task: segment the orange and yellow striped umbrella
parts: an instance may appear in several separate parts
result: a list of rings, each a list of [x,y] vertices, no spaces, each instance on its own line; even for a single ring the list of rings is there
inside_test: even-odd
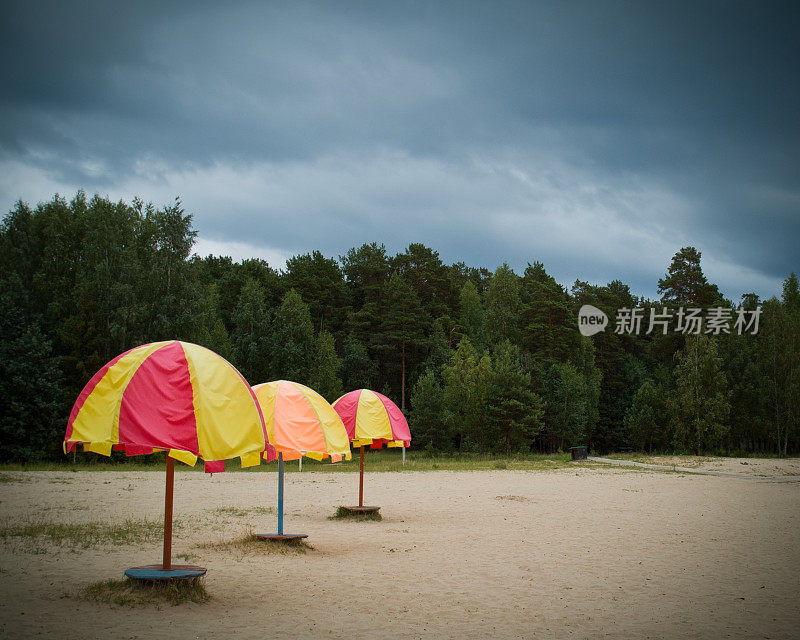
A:
[[[301,459],[304,455],[317,460],[330,456],[333,462],[339,462],[344,457],[351,459],[349,440],[342,420],[327,401],[315,391],[303,385],[293,382],[281,380],[258,385],[253,388],[263,413],[270,442],[275,446],[278,456],[278,534],[255,534],[258,539],[288,541],[306,538],[307,534],[286,534],[283,529],[284,459]]]
[[[111,361],[93,376],[79,396],[69,417],[64,446],[65,452],[73,450],[77,442],[86,450],[109,456],[112,450],[123,450],[128,455],[148,454],[157,451],[167,451],[169,456],[192,466],[199,457],[204,461],[207,472],[224,471],[224,460],[239,457],[243,466],[259,465],[262,454],[268,461],[276,455],[270,443],[260,407],[250,386],[233,366],[217,354],[201,346],[181,341],[165,341],[146,344],[127,351]]]
[[[280,380],[257,385],[253,389],[263,414],[269,439],[285,460],[298,459],[304,455],[317,460],[330,456],[333,462],[351,458],[348,434],[340,417],[329,403],[317,392],[301,384],[289,381]]]

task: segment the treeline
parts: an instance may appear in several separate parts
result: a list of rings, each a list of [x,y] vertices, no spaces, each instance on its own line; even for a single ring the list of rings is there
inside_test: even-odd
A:
[[[794,273],[785,280],[781,297],[764,301],[758,332],[685,335],[680,332],[645,331],[650,309],[692,307],[754,310],[761,303],[753,293],[728,302],[701,272],[700,253],[688,246],[677,253],[659,285],[660,301],[638,299],[621,280],[600,286],[577,280],[567,291],[535,261],[520,275],[504,264],[492,272],[460,263],[445,265],[434,250],[418,243],[393,256],[380,243],[365,244],[333,259],[316,251],[291,258],[282,272],[255,258],[237,263],[226,257],[191,255],[196,233],[180,201],[160,209],[137,200],[129,204],[78,193],[70,202],[58,196],[33,208],[20,202],[4,217],[0,231],[0,455],[5,461],[57,457],[71,405],[90,376],[115,355],[144,342],[177,338],[205,345],[233,362],[252,384],[282,378],[309,384],[332,402],[343,391],[367,386],[394,398],[410,418],[414,446],[435,451],[548,452],[583,443],[600,452],[624,449],[699,452],[795,452],[800,444],[800,293]],[[586,303],[605,311],[612,325],[591,338],[580,335],[576,312]],[[645,319],[640,333],[614,331],[617,310],[642,308]]]

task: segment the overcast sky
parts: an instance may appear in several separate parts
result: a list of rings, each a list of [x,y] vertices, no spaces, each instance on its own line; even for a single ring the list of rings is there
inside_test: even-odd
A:
[[[287,256],[317,249],[332,257],[364,242],[382,241],[392,253],[420,241],[439,251],[443,260],[493,268],[506,261],[519,272],[537,259],[565,286],[578,278],[599,284],[622,278],[636,293],[656,297],[656,283],[679,247],[690,244],[702,251],[706,274],[734,299],[747,290],[771,297],[791,270],[800,270],[800,25],[797,2],[434,2],[70,2],[28,2],[4,2],[0,8],[0,210],[7,212],[19,198],[34,205],[58,192],[70,198],[78,188],[129,201],[136,195],[161,206],[179,194],[199,233],[198,252],[265,258],[279,268]]]

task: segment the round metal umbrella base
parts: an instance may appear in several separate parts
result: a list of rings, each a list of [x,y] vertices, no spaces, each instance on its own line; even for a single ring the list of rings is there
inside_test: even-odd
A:
[[[199,566],[191,565],[172,565],[169,570],[164,570],[162,564],[155,564],[129,568],[125,571],[125,575],[130,578],[141,580],[155,580],[188,579],[200,577],[206,575],[207,569]]]
[[[341,506],[340,508],[346,511],[351,515],[366,515],[378,513],[381,507],[379,506]]]
[[[287,544],[291,544],[296,543],[303,539],[307,538],[308,534],[254,534],[254,537],[260,540],[279,542]]]

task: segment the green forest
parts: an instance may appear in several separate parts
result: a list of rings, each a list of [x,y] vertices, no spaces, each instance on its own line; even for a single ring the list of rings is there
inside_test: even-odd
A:
[[[188,340],[211,348],[234,364],[251,384],[284,378],[309,385],[332,402],[344,391],[371,387],[394,399],[410,420],[413,448],[430,452],[547,453],[582,444],[599,453],[622,451],[785,455],[798,452],[800,439],[800,291],[796,274],[788,274],[777,296],[765,301],[745,291],[740,300],[726,300],[702,272],[700,251],[680,247],[658,282],[659,300],[637,298],[621,279],[602,285],[579,280],[566,290],[535,259],[519,274],[504,264],[495,269],[443,263],[435,249],[415,243],[393,256],[379,243],[364,244],[334,258],[315,251],[290,258],[282,271],[257,258],[235,263],[230,257],[192,255],[196,232],[179,199],[161,209],[138,199],[129,204],[78,192],[71,201],[58,196],[33,208],[20,201],[3,219],[0,229],[0,429],[2,461],[61,459],[61,443],[72,404],[90,377],[112,357],[139,344],[166,339]],[[681,307],[763,309],[756,333],[616,332],[613,319],[620,308],[675,309]],[[588,338],[578,332],[577,310],[587,303],[603,310],[612,321],[606,330]]]

